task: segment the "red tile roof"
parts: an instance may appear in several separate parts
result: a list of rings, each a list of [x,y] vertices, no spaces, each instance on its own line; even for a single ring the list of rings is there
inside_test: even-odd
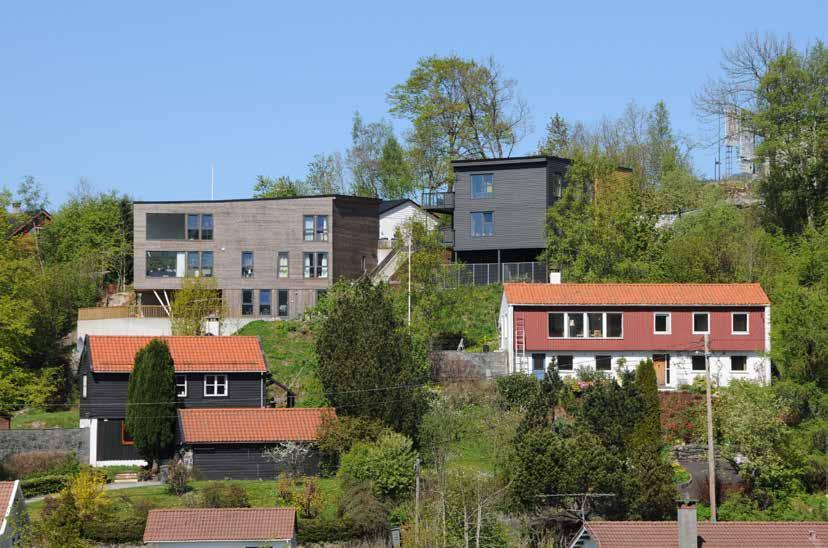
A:
[[[143,538],[144,542],[207,541],[251,541],[288,540],[294,538],[295,508],[245,508],[201,509],[192,509],[156,509],[149,512]]]
[[[10,511],[11,504],[15,495],[16,488],[18,481],[0,481],[0,532],[2,532],[6,524],[5,522],[6,516]]]
[[[698,536],[702,541],[704,548],[781,548],[811,548],[828,546],[828,522],[717,522],[698,522]],[[678,548],[678,531],[677,522],[673,521],[656,522],[610,521],[599,522],[595,521],[585,523],[590,537],[601,548]]]
[[[134,362],[135,354],[152,340],[156,338],[163,340],[167,343],[177,372],[265,372],[267,368],[258,338],[251,336],[170,336],[160,337],[138,336],[108,336],[89,335],[86,340],[91,352],[92,370],[96,372],[131,372]]]
[[[336,416],[334,408],[221,408],[203,409],[180,409],[178,413],[183,443],[264,443],[284,441],[314,441],[318,439],[317,431],[325,415]]]
[[[734,305],[765,306],[771,303],[759,284],[754,283],[734,284],[625,284],[621,283],[589,284],[568,283],[554,284],[519,283],[506,283],[503,288],[508,304],[588,305],[646,305],[711,306]]]

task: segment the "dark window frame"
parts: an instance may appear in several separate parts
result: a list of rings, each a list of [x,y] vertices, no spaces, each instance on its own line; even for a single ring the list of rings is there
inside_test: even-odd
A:
[[[277,299],[276,303],[277,311],[277,317],[285,318],[289,317],[290,310],[289,297],[289,290],[285,289],[277,289]],[[282,298],[283,294],[285,296],[284,303],[284,314],[282,311]]]
[[[254,251],[241,251],[241,277],[246,279],[253,278],[255,274],[254,265]],[[248,270],[246,270],[245,263],[245,255],[249,255],[250,258]]]
[[[743,373],[747,373],[747,355],[731,355],[730,358],[730,369],[732,372]],[[734,358],[741,362],[741,367],[734,367]]]
[[[474,200],[481,199],[486,199],[493,198],[495,194],[494,185],[494,175],[493,171],[488,173],[475,173],[470,175],[470,198]],[[483,191],[479,193],[475,191],[475,178],[479,178],[483,183]],[[486,177],[488,177],[489,184],[486,184]],[[492,190],[488,190],[489,186]]]
[[[574,371],[574,355],[556,355],[555,358],[556,366],[558,370],[565,371]],[[561,358],[565,358],[568,362],[568,366],[561,366]]]
[[[254,289],[242,289],[241,300],[241,316],[253,316],[254,308]],[[245,299],[245,294],[249,292],[250,298],[248,303]],[[249,312],[245,312],[246,309],[249,305]]]
[[[596,371],[612,371],[612,355],[595,355],[595,367]],[[605,367],[598,365],[604,363],[605,363],[608,365]]]
[[[691,371],[702,372],[706,371],[706,360],[705,356],[691,356]]]
[[[290,274],[290,256],[289,251],[278,251],[277,254],[277,278],[285,279],[289,278]],[[285,270],[284,275],[282,273],[282,266],[281,261],[284,256],[285,262],[284,266]]]
[[[258,292],[259,293],[258,308],[259,316],[272,316],[272,290],[268,289],[259,289]],[[268,295],[267,303],[263,303],[262,298],[264,294]]]
[[[495,236],[495,231],[494,210],[490,210],[486,211],[474,211],[470,212],[471,219],[470,236],[473,238],[489,238]],[[480,227],[481,231],[479,234],[475,232],[475,224],[476,226],[475,218],[476,214],[480,216]],[[491,220],[488,225],[491,229],[489,234],[486,230],[487,225],[485,218],[488,213],[491,217]]]

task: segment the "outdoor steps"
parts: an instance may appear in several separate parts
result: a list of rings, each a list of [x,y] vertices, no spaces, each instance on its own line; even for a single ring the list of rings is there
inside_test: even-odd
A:
[[[120,473],[115,475],[113,483],[134,483],[138,482],[138,473]]]

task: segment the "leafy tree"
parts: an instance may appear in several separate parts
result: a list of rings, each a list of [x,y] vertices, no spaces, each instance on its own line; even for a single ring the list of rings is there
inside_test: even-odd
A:
[[[302,180],[291,179],[289,176],[282,176],[275,178],[259,175],[254,188],[254,198],[284,198],[301,196],[307,194],[305,184]]]
[[[545,140],[540,144],[538,150],[539,154],[566,157],[570,152],[570,131],[569,126],[559,113],[555,113],[547,124],[546,129],[547,132]]]
[[[174,440],[174,430],[176,418],[176,396],[174,363],[166,343],[160,339],[154,339],[136,354],[133,370],[129,378],[126,408],[125,428],[131,435],[138,453],[156,469],[160,458],[164,457]]]
[[[393,129],[390,124],[383,120],[366,124],[358,112],[353,116],[352,133],[352,145],[347,154],[347,162],[353,176],[353,193],[358,196],[377,197],[382,196],[381,164],[385,145],[393,136]]]
[[[319,377],[330,401],[340,414],[358,416],[379,420],[401,432],[415,436],[420,418],[426,408],[426,382],[429,374],[423,344],[414,338],[395,316],[389,290],[385,284],[373,285],[367,280],[361,280],[353,284],[344,280],[332,286],[327,298],[327,310],[317,330],[316,351]]]
[[[214,277],[189,277],[182,280],[182,287],[175,294],[175,298],[172,303],[172,311],[171,315],[172,331],[174,335],[187,335],[196,336],[205,334],[204,323],[207,317],[214,316],[220,321],[226,317],[226,310]]]
[[[23,178],[18,187],[17,197],[21,204],[22,210],[28,214],[32,214],[47,207],[49,201],[41,183],[32,176],[28,175]]]
[[[316,154],[308,165],[308,174],[306,180],[306,184],[310,193],[322,195],[331,194],[338,194],[344,192],[343,163],[341,155],[338,152],[333,154]]]
[[[412,171],[405,157],[404,152],[395,137],[391,136],[386,142],[382,150],[382,156],[379,162],[378,171],[378,176],[381,187],[380,195],[386,199],[396,199],[408,197],[414,191],[414,183]]]

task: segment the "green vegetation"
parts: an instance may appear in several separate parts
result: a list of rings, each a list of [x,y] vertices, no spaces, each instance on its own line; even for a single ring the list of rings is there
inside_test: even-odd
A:
[[[77,428],[79,424],[79,410],[76,406],[63,411],[43,411],[35,409],[28,409],[12,418],[12,428],[16,429],[37,428]]]
[[[198,336],[205,335],[204,328],[204,322],[206,318],[213,317],[220,321],[226,317],[226,311],[222,301],[220,292],[217,288],[217,283],[214,277],[188,277],[183,279],[181,289],[176,292],[171,309],[171,325],[173,335],[190,336]]]

